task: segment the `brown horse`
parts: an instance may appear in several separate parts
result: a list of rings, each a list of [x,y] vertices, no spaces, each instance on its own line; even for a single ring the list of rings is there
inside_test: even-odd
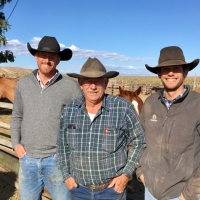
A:
[[[4,73],[1,78],[0,76],[0,100],[5,99],[9,99],[13,104],[14,100],[14,90],[19,79],[17,78],[11,78],[5,77]]]
[[[124,98],[131,102],[132,102],[132,103],[134,106],[139,116],[141,114],[141,110],[143,105],[143,101],[142,100],[139,96],[139,95],[141,92],[141,85],[136,91],[132,91],[124,90],[119,86],[119,92],[120,92],[117,96],[123,97]]]

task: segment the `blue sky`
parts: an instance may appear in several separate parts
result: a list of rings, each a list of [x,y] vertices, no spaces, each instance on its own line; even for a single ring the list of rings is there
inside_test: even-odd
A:
[[[186,61],[190,62],[197,58],[200,58],[200,0],[194,0],[120,0],[19,0],[17,5],[9,20],[11,27],[5,34],[8,40],[6,47],[0,46],[1,50],[9,49],[14,52],[15,58],[15,63],[1,63],[0,66],[13,66],[34,69],[37,67],[34,57],[28,51],[26,45],[28,41],[32,47],[37,48],[38,42],[44,35],[56,37],[62,48],[71,48],[73,52],[73,58],[69,61],[61,61],[58,68],[62,73],[79,73],[80,69],[88,57],[97,57],[104,65],[108,71],[113,70],[119,71],[121,75],[154,75],[146,70],[145,65],[156,66],[161,48],[168,46],[177,46],[181,47],[184,53]],[[18,0],[12,0],[12,3],[7,3],[2,10],[7,19]],[[200,76],[200,64],[188,74]]]

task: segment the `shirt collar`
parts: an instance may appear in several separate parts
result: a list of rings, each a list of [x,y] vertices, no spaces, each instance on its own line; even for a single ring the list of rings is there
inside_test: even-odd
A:
[[[101,108],[102,106],[105,110],[109,111],[109,108],[107,102],[109,100],[108,96],[110,96],[108,94],[104,94],[103,102],[102,103]],[[85,108],[85,100],[84,93],[78,100],[76,105],[79,107],[83,107],[84,106]]]
[[[43,89],[49,85],[50,85],[50,83],[57,79],[59,73],[58,72],[57,70],[56,73],[51,79],[49,79],[45,85],[43,84],[39,76],[39,71],[37,71],[36,77],[42,89]]]
[[[172,100],[168,100],[165,95],[164,91],[161,93],[163,94],[161,94],[165,104],[167,106],[168,110],[169,108],[173,103],[174,102],[182,97],[187,90],[187,88],[184,84],[184,89],[183,90],[176,98]]]

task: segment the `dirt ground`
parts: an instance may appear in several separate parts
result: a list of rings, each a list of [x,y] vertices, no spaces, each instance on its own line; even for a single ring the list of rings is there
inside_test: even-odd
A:
[[[20,200],[18,193],[18,190],[13,186],[12,186],[4,181],[3,182],[0,178],[0,200]]]

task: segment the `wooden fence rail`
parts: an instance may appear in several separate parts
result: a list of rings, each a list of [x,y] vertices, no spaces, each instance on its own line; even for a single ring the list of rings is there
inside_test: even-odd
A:
[[[1,138],[0,139],[0,170],[4,173],[0,173],[0,179],[4,180],[18,189],[18,176],[19,164],[19,160],[12,148],[11,142],[12,141]],[[42,200],[50,200],[52,199],[49,193],[45,187],[44,190],[42,194]],[[0,102],[0,107],[2,108],[11,109],[13,108],[13,104],[9,103]],[[5,124],[7,123],[0,122],[0,127],[6,129],[10,129],[10,124]]]

